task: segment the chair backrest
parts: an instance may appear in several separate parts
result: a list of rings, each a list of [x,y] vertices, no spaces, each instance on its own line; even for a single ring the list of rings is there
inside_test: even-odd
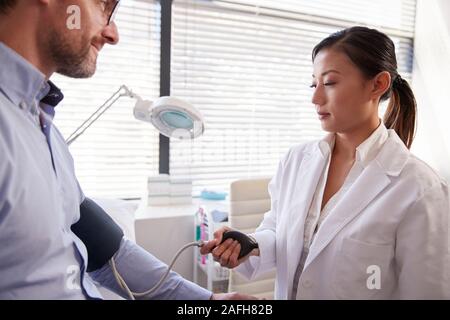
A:
[[[270,197],[268,193],[268,184],[271,178],[261,178],[257,179],[248,179],[235,181],[231,184],[230,193],[230,202],[229,223],[230,227],[245,233],[250,233],[254,232],[261,222],[265,213],[270,210]],[[273,299],[274,290],[275,274],[274,270],[261,276],[254,280],[249,281],[234,270],[231,270],[229,280],[229,292],[235,291],[250,294],[259,297],[269,299]]]

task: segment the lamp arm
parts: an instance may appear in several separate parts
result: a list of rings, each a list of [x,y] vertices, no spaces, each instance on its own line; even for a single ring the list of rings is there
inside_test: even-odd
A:
[[[69,146],[91,126],[101,116],[119,99],[124,96],[126,96],[134,98],[138,98],[129,88],[123,85],[110,97],[93,113],[78,127],[70,135],[66,140],[67,145]]]

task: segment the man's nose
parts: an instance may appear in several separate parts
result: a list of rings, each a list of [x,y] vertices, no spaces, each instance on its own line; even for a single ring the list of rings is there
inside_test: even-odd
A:
[[[102,33],[102,37],[106,39],[106,42],[112,45],[114,45],[118,43],[119,41],[119,35],[117,27],[114,21],[111,22],[111,23],[104,28]]]

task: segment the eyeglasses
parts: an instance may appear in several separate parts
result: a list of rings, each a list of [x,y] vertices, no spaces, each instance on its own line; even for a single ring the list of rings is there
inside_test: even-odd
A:
[[[105,11],[109,14],[108,18],[107,25],[110,25],[114,20],[116,14],[118,10],[120,2],[120,0],[114,0],[112,1],[108,1],[108,4]]]

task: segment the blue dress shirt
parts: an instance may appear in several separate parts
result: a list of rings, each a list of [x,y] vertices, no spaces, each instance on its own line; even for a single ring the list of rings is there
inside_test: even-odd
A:
[[[96,271],[88,274],[86,268],[88,259],[86,247],[70,228],[80,218],[79,208],[84,196],[75,176],[73,160],[63,137],[52,123],[54,111],[48,100],[51,87],[44,75],[26,60],[0,41],[0,244],[0,299],[102,299],[95,284],[99,283],[125,297],[125,293],[118,286],[108,264]],[[123,238],[116,259],[116,267],[132,291],[139,292],[145,291],[157,283],[166,270],[167,266],[133,242]],[[152,299],[209,299],[212,293],[172,272],[159,291],[145,298]]]

